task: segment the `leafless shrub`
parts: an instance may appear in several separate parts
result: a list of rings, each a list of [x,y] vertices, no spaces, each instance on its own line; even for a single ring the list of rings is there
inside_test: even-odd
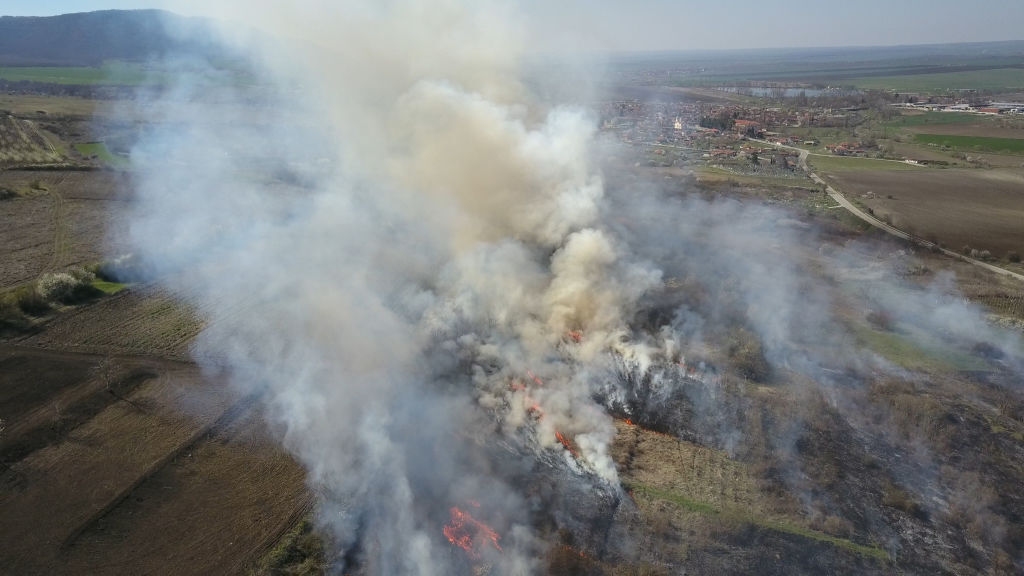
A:
[[[42,276],[36,285],[37,294],[46,301],[51,302],[69,303],[86,298],[92,294],[93,290],[92,285],[95,275],[83,269],[77,269],[64,272],[49,273]]]

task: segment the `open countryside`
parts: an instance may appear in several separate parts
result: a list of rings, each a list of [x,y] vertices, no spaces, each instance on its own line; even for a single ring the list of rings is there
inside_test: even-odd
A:
[[[360,2],[278,12],[271,5],[227,2],[239,23],[140,9],[0,19],[0,299],[0,571],[15,574],[238,574],[250,576],[461,574],[639,575],[1016,574],[1024,572],[1024,391],[1024,41],[908,45],[903,32],[884,47],[615,52],[593,67],[515,51],[516,19],[483,4]],[[630,28],[621,12],[613,30]]]

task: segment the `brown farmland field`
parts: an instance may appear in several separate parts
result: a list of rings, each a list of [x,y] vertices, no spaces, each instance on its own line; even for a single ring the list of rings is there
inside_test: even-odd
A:
[[[909,172],[883,171],[855,171],[834,174],[830,176],[843,193],[871,208],[879,219],[889,217],[894,225],[925,239],[935,239],[955,251],[966,245],[979,250],[989,250],[995,258],[1003,258],[1008,251],[1024,252],[1024,172],[1011,170],[952,170],[924,170]],[[863,197],[872,191],[874,198]]]
[[[138,284],[116,294],[69,307],[59,306],[27,331],[0,338],[0,517],[0,572],[7,574],[246,574],[286,531],[308,514],[310,502],[303,469],[268,434],[256,398],[238,398],[223,380],[200,369],[189,356],[189,346],[205,324],[177,293]],[[0,288],[9,289],[28,284],[47,272],[101,262],[119,252],[128,198],[119,173],[99,170],[29,170],[0,168],[0,245]],[[26,162],[25,151],[3,139],[0,146],[5,158]],[[35,122],[3,116],[5,128],[26,129]],[[52,100],[21,104],[53,112]],[[80,101],[55,103],[83,106]]]
[[[204,325],[195,313],[180,303],[171,295],[164,291],[148,288],[125,290],[96,304],[61,315],[45,330],[22,341],[25,345],[102,353],[131,353],[151,355],[155,354],[185,360],[188,356],[188,344]]]
[[[16,385],[0,400],[4,415],[13,414],[1,447],[3,455],[0,536],[6,544],[0,551],[0,562],[10,573],[199,574],[242,572],[309,508],[302,469],[267,437],[252,398],[237,399],[222,382],[208,380],[195,365],[150,358],[77,354],[7,346],[0,348],[0,364]],[[60,372],[44,389],[31,389],[37,377]],[[95,369],[107,362],[109,371]]]
[[[121,212],[112,208],[120,205],[124,198],[119,195],[118,175],[112,172],[42,171],[0,170],[0,188],[16,192],[15,197],[0,201],[0,243],[7,251],[0,260],[0,288],[7,288],[31,281],[44,272],[99,261],[106,253],[105,247],[116,244],[121,230]]]

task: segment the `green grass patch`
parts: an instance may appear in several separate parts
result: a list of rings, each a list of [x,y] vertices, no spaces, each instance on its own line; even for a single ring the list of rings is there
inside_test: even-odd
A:
[[[128,284],[123,283],[113,282],[96,279],[91,282],[92,286],[107,295],[115,294],[128,287]]]
[[[956,135],[930,134],[918,133],[915,137],[915,141],[922,144],[930,144],[963,150],[967,150],[1008,153],[1024,153],[1024,139],[987,137]]]
[[[998,68],[994,69],[924,74],[890,75],[870,76],[849,79],[843,81],[862,89],[891,89],[905,91],[930,92],[941,92],[964,89],[985,90],[1006,90],[1024,88],[1024,68]]]
[[[86,143],[75,144],[75,149],[82,155],[86,157],[90,157],[94,156],[105,164],[115,167],[124,167],[129,164],[129,160],[123,157],[112,154],[104,142],[90,142]]]
[[[913,371],[972,371],[979,372],[992,369],[986,362],[972,355],[952,349],[937,342],[923,343],[907,334],[875,330],[867,327],[854,327],[854,334],[861,344],[894,364]]]
[[[688,499],[674,492],[644,485],[638,484],[626,484],[627,489],[633,492],[642,494],[651,498],[670,502],[688,511],[705,514],[719,514],[720,510],[717,509],[709,503]]]
[[[763,518],[751,520],[751,523],[764,528],[826,543],[857,554],[883,561],[889,561],[889,555],[883,550],[876,546],[865,546],[852,541],[809,529],[802,526],[781,520]]]
[[[865,171],[896,171],[923,170],[927,168],[897,161],[867,158],[824,155],[809,155],[808,160],[809,165],[814,169],[826,172]]]
[[[0,67],[0,78],[13,82],[22,81],[74,85],[121,85],[134,86],[160,83],[163,79],[163,74],[155,74],[138,64],[119,62],[109,62],[100,67]]]
[[[699,514],[719,516],[729,520],[753,525],[764,529],[793,535],[829,544],[848,551],[867,557],[885,561],[889,561],[889,554],[876,546],[867,546],[811,529],[789,521],[758,516],[736,509],[720,509],[708,503],[687,498],[675,492],[640,484],[625,484],[624,486],[633,493],[671,503],[685,510]]]

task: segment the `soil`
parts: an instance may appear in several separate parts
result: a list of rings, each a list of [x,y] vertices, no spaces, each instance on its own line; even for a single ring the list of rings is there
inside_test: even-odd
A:
[[[0,220],[6,224],[0,228],[0,244],[6,247],[6,254],[0,260],[0,288],[9,288],[34,280],[42,273],[100,261],[112,246],[118,245],[123,211],[111,209],[122,204],[124,198],[118,193],[120,176],[115,173],[99,171],[86,172],[26,171],[0,171],[0,188],[15,191],[19,196],[0,201]]]
[[[997,258],[1002,258],[1010,251],[1024,252],[1024,172],[1017,170],[968,170],[951,169],[907,172],[893,171],[852,171],[832,175],[839,189],[849,198],[859,201],[873,210],[876,217],[890,216],[894,225],[926,239],[935,239],[954,250],[966,245],[979,250],[988,250]]]
[[[197,365],[189,355],[189,346],[204,324],[177,294],[145,285],[133,285],[118,293],[71,307],[59,307],[27,333],[0,340],[0,505],[0,572],[14,574],[236,574],[249,572],[282,535],[310,512],[310,497],[303,470],[268,434],[255,397],[238,398],[224,379]],[[121,174],[99,171],[7,171],[0,171],[0,186],[16,193],[0,202],[0,240],[7,248],[0,257],[0,289],[29,283],[45,272],[102,261],[116,251],[125,197],[119,193]]]

